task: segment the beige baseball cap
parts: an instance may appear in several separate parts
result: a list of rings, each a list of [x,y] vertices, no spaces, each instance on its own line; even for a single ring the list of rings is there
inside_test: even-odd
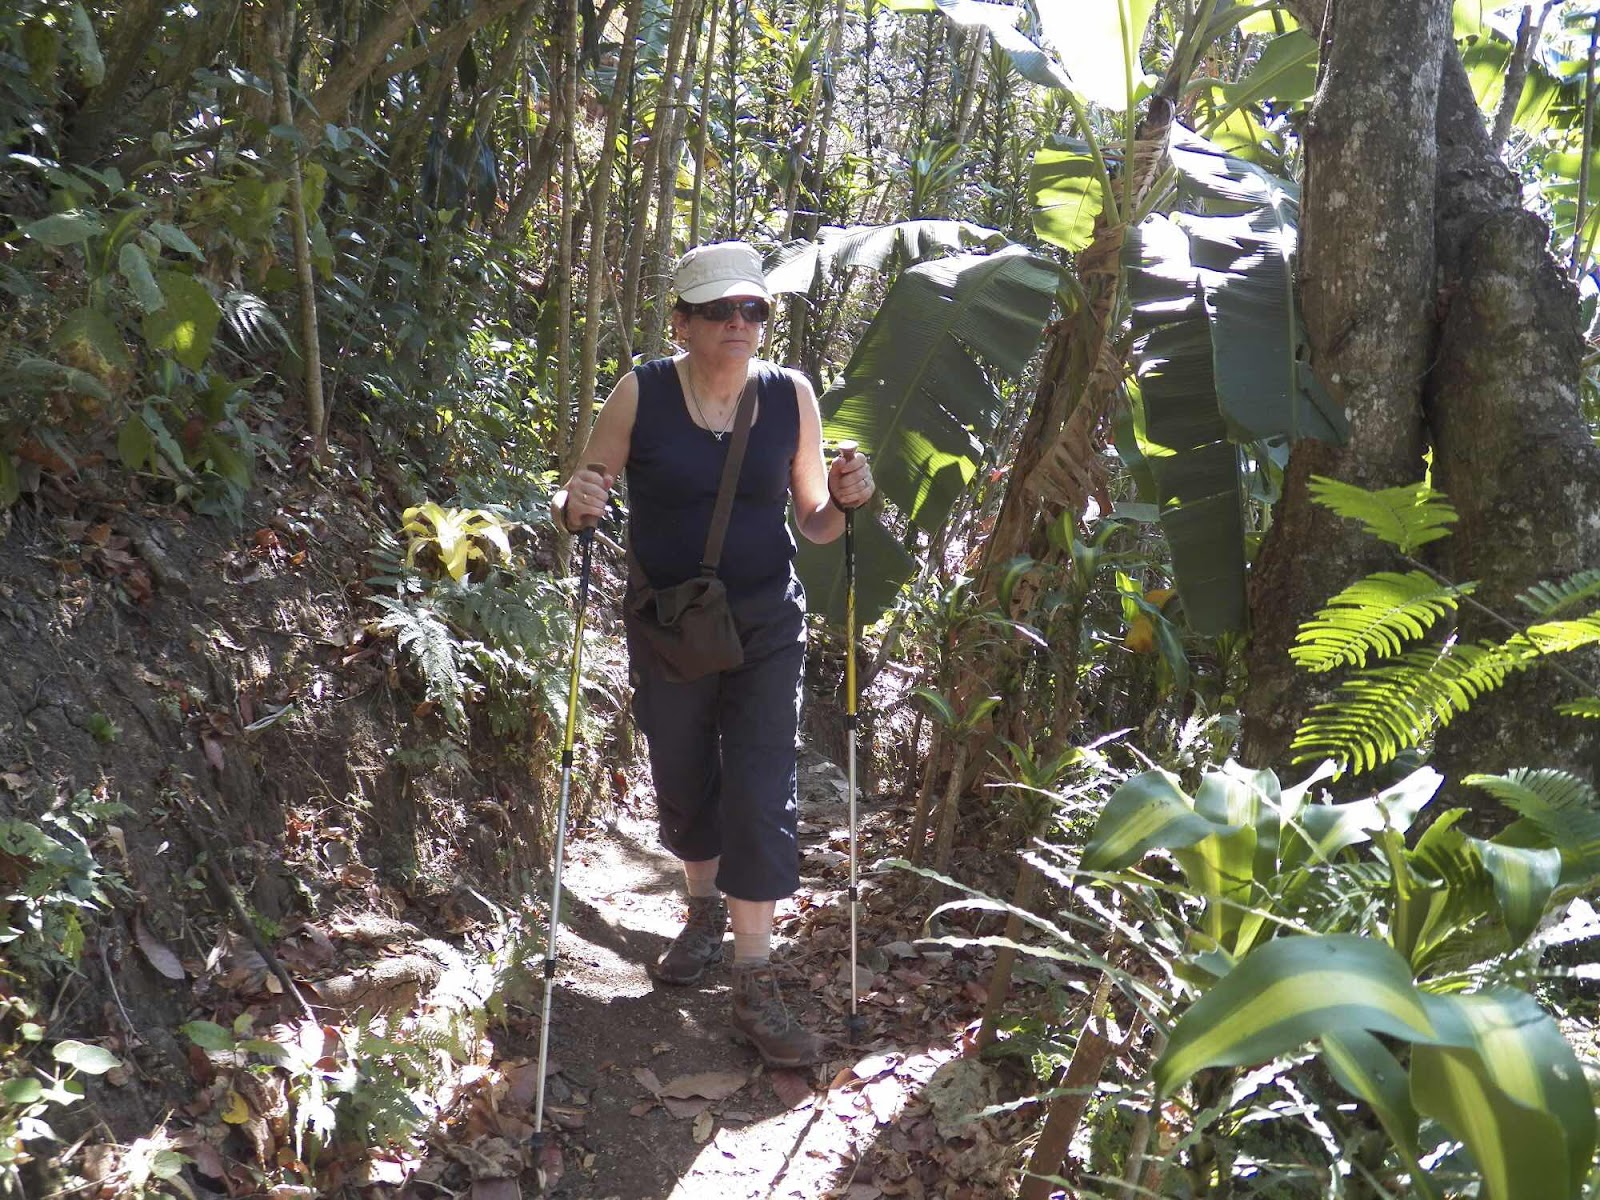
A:
[[[702,245],[687,252],[679,261],[674,272],[674,287],[678,297],[691,305],[729,297],[758,297],[770,302],[773,298],[766,284],[760,254],[747,243],[730,241]]]

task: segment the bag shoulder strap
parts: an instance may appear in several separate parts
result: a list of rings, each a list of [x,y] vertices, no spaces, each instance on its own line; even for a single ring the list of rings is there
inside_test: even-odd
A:
[[[731,513],[738,478],[744,457],[753,418],[759,372],[752,372],[741,396],[731,436],[731,442],[725,462],[701,563],[701,574],[711,575],[716,573]]]

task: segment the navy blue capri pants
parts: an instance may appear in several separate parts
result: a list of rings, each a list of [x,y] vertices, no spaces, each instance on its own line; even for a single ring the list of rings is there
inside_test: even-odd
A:
[[[682,861],[703,861],[720,857],[716,886],[730,897],[753,901],[771,901],[790,896],[798,886],[796,751],[805,645],[803,595],[795,581],[778,598],[730,597],[746,658],[742,667],[684,683],[664,679],[652,647],[640,637],[629,635],[634,718],[647,739],[663,844]]]

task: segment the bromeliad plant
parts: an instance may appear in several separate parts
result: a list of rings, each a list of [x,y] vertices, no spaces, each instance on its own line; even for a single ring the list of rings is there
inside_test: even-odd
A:
[[[1525,819],[1494,839],[1469,838],[1455,827],[1464,810],[1448,810],[1408,849],[1404,835],[1443,780],[1425,767],[1378,795],[1344,804],[1318,803],[1309,794],[1331,764],[1297,787],[1282,789],[1272,772],[1252,772],[1231,764],[1206,776],[1192,797],[1168,773],[1152,770],[1127,782],[1112,796],[1083,855],[1082,868],[1113,880],[1151,883],[1135,866],[1158,851],[1169,852],[1185,873],[1184,904],[1192,907],[1190,942],[1177,973],[1201,994],[1172,1027],[1166,1048],[1153,1067],[1156,1091],[1169,1096],[1205,1068],[1245,1066],[1301,1052],[1309,1044],[1340,1086],[1365,1103],[1388,1135],[1412,1195],[1443,1197],[1446,1184],[1423,1164],[1437,1148],[1424,1144],[1421,1117],[1430,1118],[1467,1148],[1490,1200],[1578,1196],[1588,1175],[1595,1141],[1594,1114],[1578,1060],[1553,1021],[1528,994],[1495,982],[1524,951],[1543,914],[1593,880],[1600,819],[1573,788],[1545,773],[1474,779],[1527,809]],[[1355,861],[1353,849],[1369,842],[1379,851],[1376,861]]]

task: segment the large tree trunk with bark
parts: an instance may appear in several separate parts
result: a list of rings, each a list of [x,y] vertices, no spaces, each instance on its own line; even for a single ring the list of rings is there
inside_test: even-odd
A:
[[[1502,616],[1525,624],[1530,615],[1514,597],[1537,581],[1600,566],[1600,455],[1582,414],[1579,386],[1583,348],[1576,290],[1551,256],[1549,228],[1521,207],[1519,180],[1502,164],[1474,101],[1465,71],[1453,50],[1446,58],[1438,121],[1439,173],[1437,224],[1442,322],[1438,353],[1425,398],[1436,445],[1436,482],[1461,514],[1453,536],[1440,543],[1443,569],[1454,579],[1480,581],[1475,599]],[[1514,677],[1439,734],[1436,759],[1448,776],[1522,766],[1558,766],[1600,778],[1600,723],[1560,716],[1554,706],[1579,690],[1547,666]],[[1504,638],[1505,626],[1476,609],[1468,609],[1460,621],[1462,638]],[[1565,664],[1600,689],[1600,655],[1567,655]]]
[[[1307,171],[1302,220],[1300,292],[1315,369],[1348,413],[1352,437],[1344,448],[1304,441],[1292,453],[1283,496],[1251,585],[1252,639],[1244,727],[1246,759],[1258,765],[1284,762],[1299,719],[1326,691],[1323,682],[1298,671],[1287,656],[1299,624],[1348,582],[1388,563],[1384,547],[1310,500],[1306,485],[1311,474],[1332,476],[1372,488],[1414,481],[1422,472],[1421,388],[1429,361],[1434,293],[1435,112],[1443,50],[1450,27],[1449,1],[1339,0],[1324,39],[1321,74],[1305,138]]]
[[[1299,624],[1334,592],[1386,562],[1382,546],[1307,501],[1306,480],[1314,472],[1377,488],[1419,479],[1424,445],[1435,451],[1435,478],[1462,516],[1453,536],[1439,544],[1439,566],[1457,580],[1481,580],[1477,598],[1505,617],[1518,618],[1514,595],[1540,579],[1600,565],[1600,456],[1582,417],[1577,390],[1580,350],[1575,294],[1549,253],[1548,227],[1520,207],[1518,181],[1499,161],[1452,40],[1447,0],[1334,0],[1323,33],[1322,71],[1309,129],[1300,284],[1315,368],[1349,411],[1353,439],[1343,449],[1303,444],[1292,455],[1284,496],[1252,582],[1253,641],[1244,726],[1246,760],[1283,766],[1297,724],[1327,689],[1294,669],[1286,654]],[[1437,762],[1449,775],[1521,765],[1559,765],[1592,772],[1600,758],[1600,730],[1553,714],[1565,685],[1541,668],[1482,698],[1438,738]],[[1462,637],[1504,637],[1508,628],[1473,610],[1461,622]],[[1321,5],[1298,4],[1295,10],[1315,30],[1321,23]]]

